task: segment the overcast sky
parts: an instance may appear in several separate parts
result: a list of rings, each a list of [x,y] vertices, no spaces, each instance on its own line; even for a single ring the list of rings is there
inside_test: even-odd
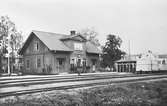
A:
[[[18,29],[22,31],[25,39],[32,30],[36,30],[45,31],[58,33],[69,34],[69,30],[78,30],[83,29],[89,27],[89,28],[93,27],[98,33],[98,38],[103,46],[105,44],[107,34],[113,34],[117,35],[121,37],[123,41],[122,48],[124,51],[128,52],[128,42],[130,39],[130,45],[131,53],[134,54],[146,52],[147,50],[151,50],[155,53],[167,53],[167,0],[3,0],[0,4],[0,16],[8,15],[15,23]]]

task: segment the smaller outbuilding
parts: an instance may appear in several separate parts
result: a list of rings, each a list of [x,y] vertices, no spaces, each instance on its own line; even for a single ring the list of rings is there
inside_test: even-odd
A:
[[[117,61],[116,60],[115,68],[116,66],[116,71],[119,72],[130,72],[134,73],[136,70],[136,60],[128,59],[122,59]]]
[[[167,71],[167,54],[162,54],[158,55],[158,60],[159,58],[158,62],[159,66],[159,70],[163,71]]]

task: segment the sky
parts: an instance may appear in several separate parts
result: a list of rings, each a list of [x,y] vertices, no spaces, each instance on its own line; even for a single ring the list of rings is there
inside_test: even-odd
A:
[[[0,16],[8,15],[12,21],[16,24],[18,30],[23,32],[24,40],[25,40],[32,30],[37,30],[42,31],[59,33],[66,34],[70,34],[70,30],[74,30],[78,31],[87,28],[93,28],[98,34],[97,38],[98,38],[102,46],[105,44],[107,35],[112,34],[119,36],[123,42],[121,48],[124,51],[128,53],[129,47],[129,41],[130,43],[130,54],[136,54],[143,53],[149,50],[155,53],[162,54],[167,54],[167,46],[166,48],[167,42],[167,0],[3,0],[0,4]]]

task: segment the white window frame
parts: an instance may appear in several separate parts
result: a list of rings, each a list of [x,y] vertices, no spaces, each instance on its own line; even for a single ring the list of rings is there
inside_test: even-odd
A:
[[[81,43],[74,43],[74,50],[78,50],[82,51],[83,49],[83,44]]]
[[[39,42],[37,41],[35,41],[34,45],[34,49],[35,51],[39,51]]]

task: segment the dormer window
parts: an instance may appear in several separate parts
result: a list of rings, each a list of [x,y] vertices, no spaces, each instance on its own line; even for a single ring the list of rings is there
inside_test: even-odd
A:
[[[83,46],[82,43],[74,43],[74,50],[83,50]]]
[[[35,51],[38,51],[39,49],[39,42],[37,41],[35,41],[34,47]]]

